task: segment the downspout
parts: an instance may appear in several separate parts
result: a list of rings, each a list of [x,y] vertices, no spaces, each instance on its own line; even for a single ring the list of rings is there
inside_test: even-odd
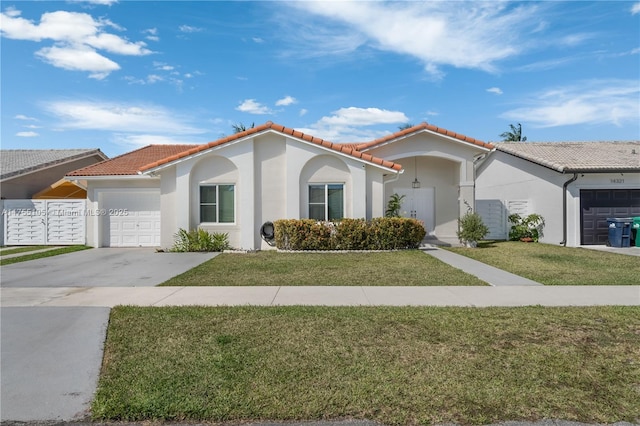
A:
[[[563,184],[563,239],[559,244],[566,247],[567,239],[567,186],[578,179],[578,174],[574,173],[572,178],[567,181]]]

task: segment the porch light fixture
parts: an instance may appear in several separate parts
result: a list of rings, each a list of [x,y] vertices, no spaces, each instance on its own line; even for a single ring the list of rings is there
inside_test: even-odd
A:
[[[415,177],[413,182],[412,183],[412,188],[416,189],[419,188],[420,188],[421,184],[418,180],[417,177],[417,157],[414,157],[414,167]]]

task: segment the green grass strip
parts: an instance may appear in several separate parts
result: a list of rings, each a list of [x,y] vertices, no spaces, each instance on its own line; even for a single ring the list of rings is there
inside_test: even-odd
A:
[[[14,257],[12,258],[0,259],[0,266],[2,266],[21,262],[38,259],[84,250],[91,248],[87,246],[81,245],[71,246],[59,248],[37,253],[27,254],[23,256]]]
[[[0,250],[0,256],[2,256],[27,252],[44,249],[45,249],[51,246],[25,246],[21,247],[9,247],[1,249]]]
[[[374,420],[391,426],[440,423],[483,424],[514,420],[564,419],[590,423],[638,422],[640,418],[640,307],[547,308],[543,307],[506,308],[330,307],[188,307],[154,308],[118,307],[111,312],[100,381],[92,408],[94,421],[151,421],[234,422],[319,420],[352,418]]]
[[[480,243],[478,248],[447,248],[451,251],[547,285],[636,285],[640,283],[640,257],[579,248],[564,247],[549,244],[514,242],[495,242],[491,241]]]
[[[445,286],[482,286],[488,284],[471,275],[467,274],[417,250],[402,250],[393,252],[347,253],[286,253],[270,251],[242,254],[223,253],[213,259],[162,284],[168,286]]]

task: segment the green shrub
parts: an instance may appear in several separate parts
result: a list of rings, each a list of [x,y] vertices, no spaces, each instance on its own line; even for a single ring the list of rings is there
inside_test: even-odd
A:
[[[181,228],[174,236],[174,244],[170,251],[177,252],[207,252],[222,251],[230,248],[228,238],[228,234],[224,233],[210,233],[203,229],[192,229],[191,231],[187,231]]]
[[[415,219],[405,218],[385,218],[375,218],[368,222],[363,219],[343,219],[338,222],[319,222],[309,219],[299,219],[279,220],[274,222],[276,246],[283,250],[389,250],[411,248],[417,248],[426,234],[425,230],[421,222]]]
[[[462,218],[458,219],[459,231],[457,231],[457,235],[461,243],[474,246],[476,242],[482,240],[487,235],[489,231],[488,227],[484,224],[480,215],[476,212],[468,211]]]
[[[512,225],[509,232],[509,240],[516,241],[529,238],[537,243],[542,234],[542,230],[545,224],[543,216],[534,213],[523,218],[518,214],[512,214],[508,216],[508,220]]]

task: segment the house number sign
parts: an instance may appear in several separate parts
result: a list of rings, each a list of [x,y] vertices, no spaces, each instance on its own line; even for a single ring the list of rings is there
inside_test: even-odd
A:
[[[624,179],[622,178],[614,178],[610,179],[610,182],[614,184],[622,184],[624,183]]]

